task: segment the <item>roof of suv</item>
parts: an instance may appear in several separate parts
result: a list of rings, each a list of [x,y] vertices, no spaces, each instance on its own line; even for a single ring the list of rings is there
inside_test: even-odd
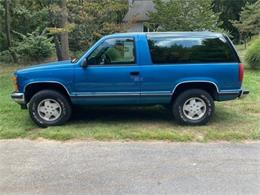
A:
[[[117,33],[107,36],[128,36],[139,35],[156,36],[185,36],[189,37],[196,36],[208,36],[219,37],[224,35],[222,33],[218,33],[207,31],[202,31],[200,32],[135,32],[121,33]]]

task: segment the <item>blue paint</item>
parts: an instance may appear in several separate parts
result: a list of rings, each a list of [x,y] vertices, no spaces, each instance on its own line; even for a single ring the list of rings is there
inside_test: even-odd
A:
[[[73,63],[69,61],[57,62],[34,66],[22,70],[18,70],[15,74],[18,78],[20,93],[26,93],[26,87],[33,83],[57,83],[61,85],[66,89],[74,104],[88,105],[107,104],[111,105],[124,104],[165,104],[170,103],[172,95],[177,86],[181,83],[186,83],[193,82],[214,84],[219,95],[218,101],[234,99],[239,96],[242,83],[239,79],[239,61],[235,62],[223,63],[184,64],[153,64],[151,58],[147,38],[147,34],[143,33],[121,33],[103,37],[95,44],[79,59],[77,63]],[[106,40],[113,38],[132,38],[135,40],[136,54],[136,64],[129,64],[105,65],[82,67],[83,61],[101,44]],[[158,36],[174,36],[179,38],[184,37],[200,36],[223,37],[223,35],[218,33],[204,32],[179,32],[177,33],[157,33]],[[131,75],[130,72],[139,72],[139,75]]]

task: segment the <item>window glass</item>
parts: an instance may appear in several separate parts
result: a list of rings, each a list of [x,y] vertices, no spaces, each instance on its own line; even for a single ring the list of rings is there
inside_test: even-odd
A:
[[[203,38],[199,37],[189,38],[167,37],[149,37],[148,40],[149,45],[152,59],[153,63],[158,64],[170,64],[197,63],[230,62],[235,62],[237,61],[232,50],[227,42],[224,38],[213,37]]]
[[[134,39],[130,38],[117,38],[113,39],[110,39],[106,40],[99,46],[94,50],[88,58],[88,65],[98,65],[125,64],[134,64],[135,62],[135,48]]]

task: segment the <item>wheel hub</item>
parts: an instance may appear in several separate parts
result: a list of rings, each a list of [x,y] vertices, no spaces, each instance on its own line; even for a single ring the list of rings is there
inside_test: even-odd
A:
[[[43,119],[47,121],[53,121],[57,119],[61,116],[61,112],[62,112],[61,106],[56,100],[52,99],[43,99],[39,104],[37,109],[39,116]]]
[[[193,97],[185,101],[185,102],[183,106],[183,112],[186,117],[191,120],[198,120],[202,118],[205,115],[206,111],[206,104],[204,100],[198,97]]]

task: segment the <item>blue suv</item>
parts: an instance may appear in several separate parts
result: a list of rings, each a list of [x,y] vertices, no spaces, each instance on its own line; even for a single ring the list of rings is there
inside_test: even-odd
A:
[[[244,69],[231,41],[228,37],[220,33],[204,32],[168,32],[166,33],[125,33],[115,34],[103,37],[95,44],[78,60],[66,61],[34,66],[15,72],[14,77],[16,91],[12,93],[11,97],[24,108],[28,108],[32,120],[38,125],[42,127],[64,124],[70,118],[73,105],[154,105],[159,104],[171,109],[176,121],[182,124],[195,125],[202,125],[207,123],[213,115],[214,109],[214,101],[232,100],[250,93],[241,87],[244,73]]]

